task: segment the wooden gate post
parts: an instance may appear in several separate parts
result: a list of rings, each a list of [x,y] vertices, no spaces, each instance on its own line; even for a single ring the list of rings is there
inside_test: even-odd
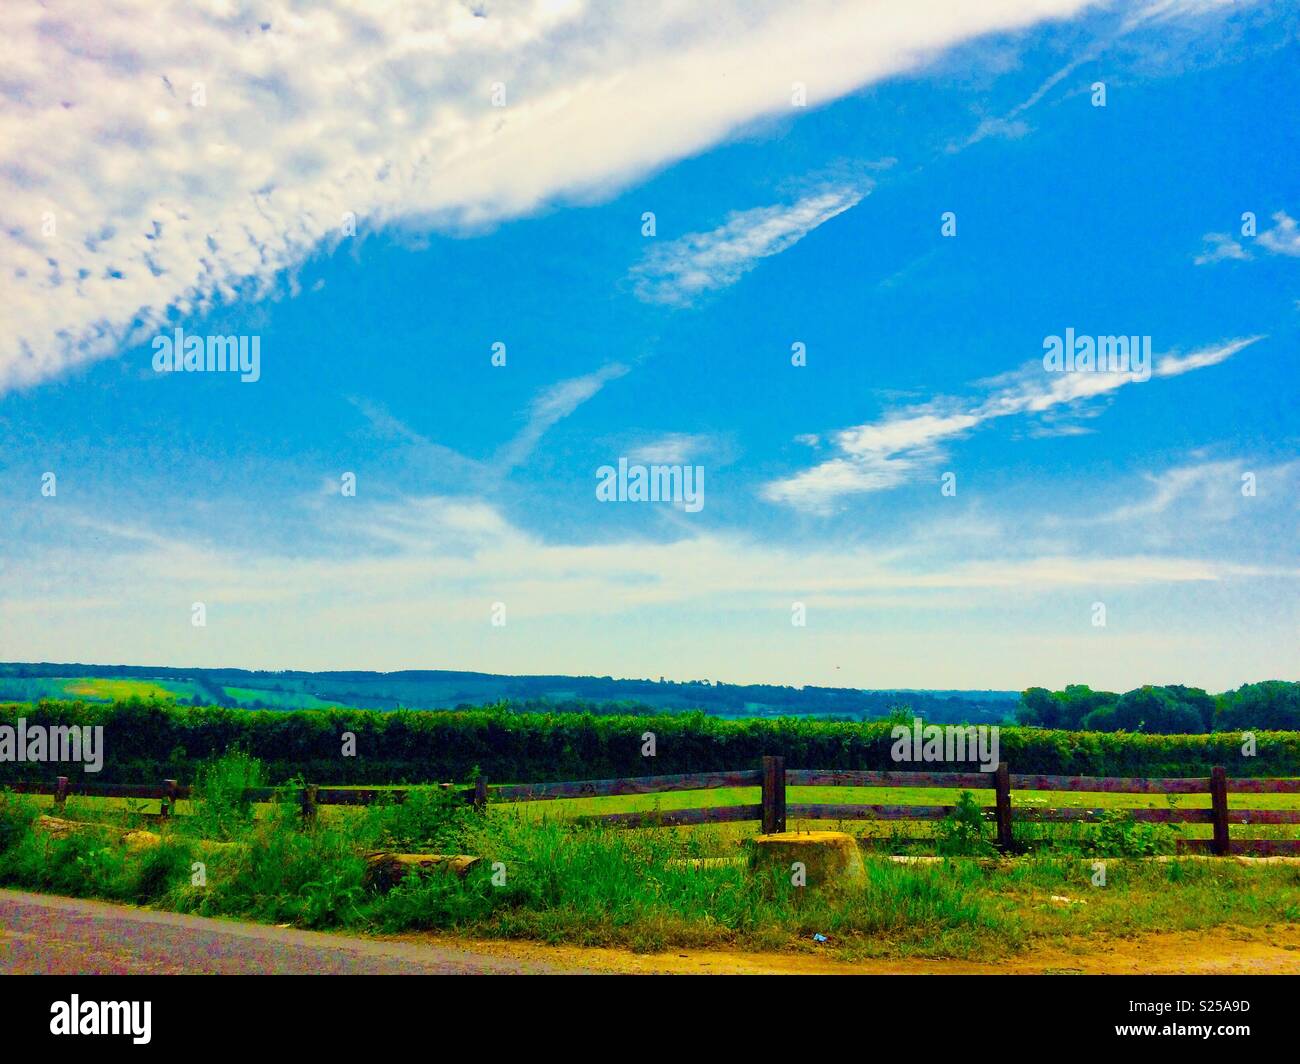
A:
[[[774,834],[784,832],[786,828],[786,797],[784,759],[779,756],[764,756],[762,760],[762,834]]]
[[[1230,853],[1230,840],[1228,822],[1227,780],[1225,768],[1216,765],[1212,770],[1210,781],[1210,790],[1212,805],[1213,833],[1212,852],[1216,855],[1225,856]]]
[[[300,797],[302,814],[304,821],[309,823],[314,821],[317,813],[317,786],[308,785],[303,788]]]
[[[58,776],[56,784],[56,790],[54,796],[54,805],[57,813],[61,815],[64,811],[69,785],[69,779],[65,776]]]
[[[174,779],[165,779],[164,784],[165,792],[160,808],[160,818],[168,818],[174,815],[174,810],[177,797],[178,781]]]
[[[474,810],[481,813],[486,812],[488,802],[488,786],[486,778],[481,775],[475,779],[474,794],[472,799],[472,803]]]
[[[1009,769],[1006,761],[998,764],[995,776],[997,843],[999,850],[1005,854],[1011,853],[1014,847]]]

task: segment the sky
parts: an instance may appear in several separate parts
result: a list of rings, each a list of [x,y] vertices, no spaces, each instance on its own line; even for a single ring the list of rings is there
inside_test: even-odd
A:
[[[113,2],[92,23],[72,3],[15,1],[0,18],[0,660],[311,669],[446,669],[836,686],[983,689],[1183,683],[1218,691],[1265,679],[1300,679],[1300,370],[1300,13],[1294,3],[1042,0],[585,3],[575,0],[390,5]],[[621,463],[689,469],[699,503],[600,497],[601,469]],[[256,372],[159,370],[160,344],[186,337],[242,336]],[[1069,337],[1130,337],[1143,358],[1124,367],[1049,369],[1044,351]]]

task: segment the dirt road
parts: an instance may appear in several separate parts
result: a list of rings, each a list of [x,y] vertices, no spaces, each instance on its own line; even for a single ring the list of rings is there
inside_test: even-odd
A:
[[[1261,930],[1223,928],[1208,932],[1147,934],[1130,939],[1073,939],[991,961],[915,958],[867,959],[850,962],[837,960],[822,951],[762,953],[716,950],[674,950],[653,954],[634,954],[623,950],[552,946],[529,943],[454,940],[422,935],[421,941],[459,944],[485,953],[576,968],[595,973],[666,974],[861,974],[918,975],[935,974],[1044,975],[1069,974],[1300,974],[1300,928],[1289,925]]]
[[[294,974],[653,973],[688,974],[1300,974],[1300,927],[1288,925],[1259,930],[1222,928],[1207,932],[1154,933],[1130,939],[1070,940],[994,961],[896,959],[843,962],[820,952],[754,953],[720,950],[676,950],[655,954],[634,954],[623,950],[548,946],[533,943],[473,941],[439,935],[413,934],[384,938],[336,935],[166,913],[91,901],[0,891],[0,973],[102,974],[259,973]]]
[[[554,972],[560,969],[544,963],[477,954],[464,948],[342,936],[145,910],[100,902],[0,891],[0,972],[56,974],[462,974]]]

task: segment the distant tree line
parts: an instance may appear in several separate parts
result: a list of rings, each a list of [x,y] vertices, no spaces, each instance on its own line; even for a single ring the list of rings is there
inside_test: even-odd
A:
[[[1147,685],[1122,693],[1095,691],[1086,685],[1069,685],[1063,690],[1054,692],[1038,686],[1024,691],[1016,716],[1018,723],[1042,728],[1106,732],[1122,731],[1161,734],[1198,734],[1246,729],[1300,730],[1300,682],[1274,680],[1242,685],[1238,689],[1211,696],[1203,689],[1178,685]]]

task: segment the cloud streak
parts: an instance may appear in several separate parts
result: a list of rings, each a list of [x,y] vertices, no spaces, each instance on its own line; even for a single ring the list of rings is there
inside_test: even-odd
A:
[[[689,234],[677,240],[654,246],[632,273],[635,294],[645,302],[687,307],[699,297],[733,285],[763,259],[787,250],[816,228],[856,205],[866,194],[866,190],[848,185],[814,192],[790,204],[768,206],[732,213],[723,225],[709,232]]]
[[[827,438],[839,454],[797,474],[769,482],[762,490],[763,498],[804,510],[825,513],[843,496],[891,489],[932,468],[944,455],[943,445],[990,421],[1011,416],[1040,415],[1108,394],[1143,379],[1132,372],[1045,373],[1040,363],[1031,363],[1019,371],[985,383],[993,388],[983,398],[971,400],[943,397],[886,414],[881,420],[830,433]],[[1223,362],[1261,338],[1248,337],[1192,352],[1186,356],[1166,355],[1157,361],[1152,376],[1165,379]]]
[[[499,453],[497,463],[500,472],[507,472],[525,460],[548,430],[594,396],[609,382],[629,373],[629,367],[614,362],[591,373],[561,381],[549,387],[534,399],[530,406],[527,422],[520,431]]]
[[[631,369],[620,363],[610,363],[590,373],[556,382],[539,392],[529,404],[524,424],[514,436],[500,446],[491,462],[470,459],[449,447],[431,440],[394,416],[383,406],[364,398],[352,397],[349,401],[361,413],[370,429],[377,437],[403,448],[417,464],[438,472],[449,482],[483,492],[497,486],[500,480],[526,461],[550,429],[600,392],[606,384],[627,374]],[[337,486],[331,480],[326,482],[326,491],[333,492]]]

